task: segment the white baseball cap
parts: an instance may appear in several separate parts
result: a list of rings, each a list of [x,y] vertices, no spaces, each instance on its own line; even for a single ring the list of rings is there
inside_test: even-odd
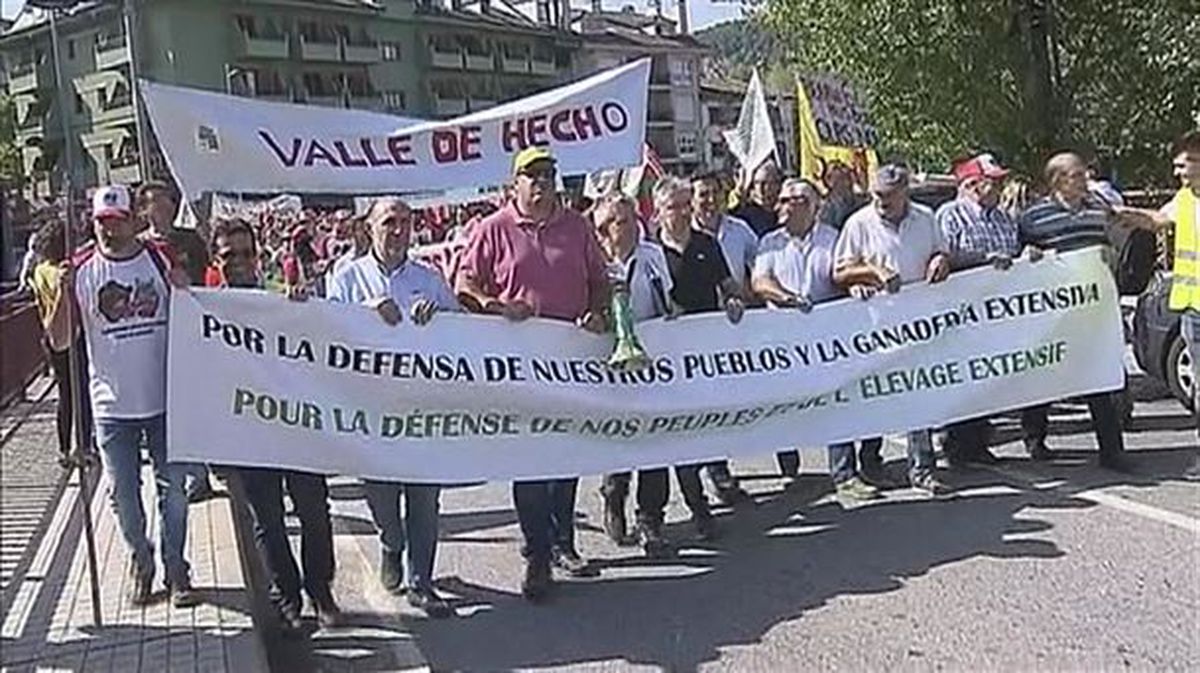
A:
[[[108,217],[128,217],[131,213],[131,198],[128,188],[123,185],[111,185],[98,188],[93,195],[92,217],[96,219]]]

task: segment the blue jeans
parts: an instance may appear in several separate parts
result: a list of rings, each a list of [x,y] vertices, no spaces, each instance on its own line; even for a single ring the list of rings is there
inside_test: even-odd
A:
[[[146,519],[141,496],[142,482],[141,478],[140,443],[144,440],[148,450],[156,482],[158,511],[161,519],[159,542],[168,583],[173,586],[185,586],[189,583],[190,570],[184,554],[187,531],[188,504],[184,490],[184,465],[167,462],[165,414],[145,419],[95,419],[96,437],[113,490],[112,497],[122,535],[139,567],[152,573],[154,566],[153,548],[146,536]]]
[[[397,560],[403,557],[405,586],[409,588],[431,589],[438,537],[438,526],[440,486],[424,484],[407,484],[395,482],[364,481],[364,493],[378,531],[384,555]]]
[[[521,554],[532,563],[550,563],[554,549],[564,552],[575,552],[574,539],[574,516],[578,478],[531,481],[518,481],[513,483],[513,499],[524,541]]]
[[[1181,320],[1181,331],[1185,345],[1191,358],[1193,378],[1193,387],[1192,391],[1193,403],[1198,434],[1200,434],[1200,311],[1188,310],[1183,313]]]
[[[933,447],[931,429],[909,431],[907,435],[908,470],[910,477],[934,473],[936,466],[936,461]],[[871,444],[864,442],[863,451],[864,460],[870,459],[877,463],[881,460],[880,453],[882,446],[882,442]]]

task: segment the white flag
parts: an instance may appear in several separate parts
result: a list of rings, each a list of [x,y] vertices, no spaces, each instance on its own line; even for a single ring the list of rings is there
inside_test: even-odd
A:
[[[756,68],[750,81],[740,112],[737,127],[723,133],[726,143],[747,174],[776,153],[776,144],[763,88]]]

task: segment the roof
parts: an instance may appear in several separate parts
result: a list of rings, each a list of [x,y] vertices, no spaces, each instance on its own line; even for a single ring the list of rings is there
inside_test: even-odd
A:
[[[477,6],[465,7],[460,9],[431,5],[418,5],[415,10],[416,15],[435,20],[442,19],[448,23],[477,25],[481,23],[487,24],[495,28],[529,33],[534,32],[556,37],[578,37],[571,33],[538,23],[521,13],[504,7],[499,4],[491,4],[483,11]]]
[[[586,32],[581,35],[587,43],[595,44],[641,48],[672,50],[687,50],[699,52],[709,52],[713,50],[690,35],[653,35],[625,28],[610,26],[602,32]]]

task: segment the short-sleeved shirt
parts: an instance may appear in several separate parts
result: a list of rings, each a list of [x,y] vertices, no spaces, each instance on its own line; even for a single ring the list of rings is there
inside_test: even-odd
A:
[[[716,238],[724,255],[730,275],[739,285],[746,286],[748,279],[748,275],[753,266],[758,247],[758,237],[750,226],[743,220],[722,214]]]
[[[628,283],[630,295],[630,308],[635,321],[642,321],[666,314],[669,308],[668,299],[674,287],[670,269],[663,248],[659,244],[647,241],[639,241],[629,259],[612,264],[611,271]]]
[[[1084,199],[1079,208],[1071,208],[1053,196],[1043,198],[1032,205],[1023,212],[1018,221],[1020,243],[1062,252],[1066,252],[1092,246],[1111,247],[1109,208],[1099,199],[1089,194]]]
[[[584,315],[590,307],[593,298],[607,293],[608,287],[604,258],[592,226],[579,213],[560,207],[546,222],[536,223],[520,213],[513,202],[476,224],[472,229],[458,269],[459,282],[472,278],[484,293],[503,302],[523,301],[531,305],[538,316],[572,321]]]
[[[810,301],[817,303],[835,298],[842,294],[839,288],[833,283],[834,257],[838,236],[837,230],[826,225],[816,224],[802,236],[793,234],[783,227],[769,233],[761,239],[753,273],[753,277],[771,277],[787,291],[807,297]]]
[[[166,260],[161,252],[149,244],[130,259],[111,259],[93,247],[73,260],[76,268],[74,292],[79,308],[88,353],[90,390],[93,414],[97,419],[145,419],[164,413],[166,406],[167,331],[170,288],[165,279]]]
[[[362,304],[386,298],[391,298],[405,315],[419,299],[431,300],[440,310],[459,310],[459,305],[450,287],[435,270],[410,259],[388,274],[373,254],[367,254],[344,266],[333,277],[327,290],[326,299],[333,302]]]
[[[899,274],[902,284],[924,279],[929,262],[934,255],[948,251],[941,232],[934,219],[933,213],[925,206],[910,202],[905,216],[898,225],[885,221],[872,205],[865,206],[854,213],[846,222],[841,232],[835,251],[836,265],[870,263],[883,267]]]
[[[59,264],[49,261],[41,261],[33,269],[31,281],[31,287],[44,329],[49,326],[50,319],[59,300],[59,285],[63,272]]]
[[[778,216],[776,212],[752,201],[747,201],[734,210],[731,215],[746,222],[757,236],[761,237],[778,228],[779,224]]]
[[[966,268],[984,263],[990,255],[1016,256],[1020,251],[1017,226],[1007,212],[997,207],[984,207],[970,199],[960,198],[941,205],[936,214],[936,220],[941,230],[956,268]]]
[[[693,230],[690,235],[688,244],[682,253],[667,245],[662,246],[674,284],[671,296],[686,314],[718,310],[720,306],[719,287],[731,275],[724,255],[716,240],[704,232]]]

